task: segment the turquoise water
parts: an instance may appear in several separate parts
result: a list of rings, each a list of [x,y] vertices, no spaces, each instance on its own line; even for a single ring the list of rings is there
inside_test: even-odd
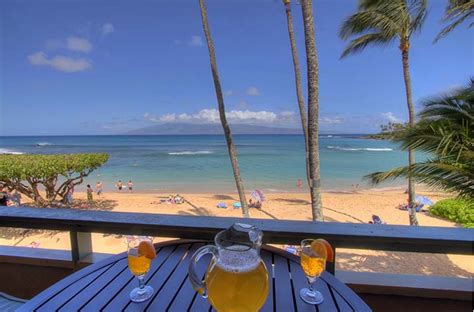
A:
[[[28,137],[0,137],[0,153],[28,153],[39,154],[97,152],[108,152],[111,159],[101,168],[95,171],[86,179],[86,183],[94,184],[99,180],[103,181],[105,191],[112,190],[115,182],[119,179],[123,181],[133,180],[137,191],[178,192],[206,192],[231,191],[235,189],[231,166],[223,136],[60,136]],[[298,178],[305,182],[305,165],[303,137],[298,135],[235,135],[234,139],[238,153],[238,158],[244,183],[247,190],[258,188],[270,192],[299,191],[296,185]],[[320,137],[320,152],[323,189],[327,190],[334,189],[341,190],[350,189],[356,184],[366,187],[362,177],[371,172],[389,169],[406,163],[406,153],[399,150],[392,142],[363,139],[354,135],[334,135]]]

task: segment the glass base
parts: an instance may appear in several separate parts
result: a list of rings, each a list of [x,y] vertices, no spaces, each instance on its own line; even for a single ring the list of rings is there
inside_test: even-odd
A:
[[[154,292],[153,288],[150,286],[143,286],[145,287],[141,288],[138,287],[132,290],[131,294],[130,292],[130,297],[131,301],[136,302],[142,302],[147,300],[151,298]]]
[[[308,288],[304,288],[300,290],[300,296],[302,300],[309,304],[317,305],[322,303],[324,299],[322,294],[318,291],[312,291]]]

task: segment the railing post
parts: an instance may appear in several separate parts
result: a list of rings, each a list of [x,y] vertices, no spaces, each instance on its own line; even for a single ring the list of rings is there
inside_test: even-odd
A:
[[[70,231],[71,251],[72,259],[75,269],[77,266],[78,262],[84,258],[92,253],[92,244],[91,233],[87,233],[74,231]]]
[[[326,265],[326,271],[332,274],[333,275],[335,275],[336,258],[336,249],[337,248],[333,247],[334,255],[334,261],[332,262],[327,262]]]

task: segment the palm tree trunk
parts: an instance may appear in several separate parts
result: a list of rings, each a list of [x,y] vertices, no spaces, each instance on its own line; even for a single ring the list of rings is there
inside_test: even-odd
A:
[[[307,118],[305,109],[305,105],[303,97],[301,77],[301,73],[294,35],[292,15],[291,12],[290,0],[283,0],[285,7],[287,17],[288,31],[291,49],[293,61],[295,77],[296,91],[297,99],[299,108],[303,131],[305,144],[305,149],[306,169],[308,185],[312,189],[312,185],[310,177],[308,147],[308,129]]]
[[[223,128],[226,140],[228,151],[232,166],[236,185],[239,195],[242,211],[244,217],[249,217],[249,213],[246,200],[244,187],[241,179],[239,166],[237,159],[237,153],[233,141],[230,128],[227,121],[225,113],[225,108],[221,85],[217,67],[214,45],[211,36],[207,18],[207,13],[204,0],[199,0],[200,7],[203,27],[208,47],[211,67],[219,111],[221,123]]]
[[[409,127],[413,127],[415,124],[415,116],[413,103],[412,96],[411,81],[409,67],[409,44],[407,41],[405,44],[401,43],[403,70],[407,104],[409,116]],[[419,224],[417,219],[415,205],[415,186],[413,178],[410,175],[408,178],[408,203],[409,219],[410,225],[417,225]],[[411,168],[415,163],[415,153],[413,149],[408,149],[408,161]]]
[[[320,163],[319,156],[319,140],[318,136],[319,132],[318,115],[319,115],[318,62],[315,40],[314,21],[313,15],[312,0],[301,0],[304,25],[307,64],[308,96],[308,143],[309,153],[310,175],[312,188],[310,189],[312,205],[312,213],[313,221],[324,221],[321,197]]]

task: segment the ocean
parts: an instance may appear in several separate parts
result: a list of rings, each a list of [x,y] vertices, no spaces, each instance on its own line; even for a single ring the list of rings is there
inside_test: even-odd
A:
[[[206,193],[235,191],[233,176],[224,137],[216,135],[142,136],[115,135],[117,136],[46,136],[0,137],[0,153],[23,153],[40,154],[106,152],[111,157],[105,165],[92,173],[85,181],[84,185],[88,183],[94,185],[96,181],[102,181],[106,192],[114,189],[113,185],[120,179],[126,183],[132,179],[136,191]],[[297,180],[301,179],[306,184],[304,141],[302,135],[235,135],[234,140],[238,153],[238,159],[244,184],[247,190],[261,189],[267,192],[296,192],[306,190],[297,188]],[[399,150],[397,145],[387,141],[365,139],[358,135],[322,135],[320,139],[320,150],[322,185],[323,190],[351,190],[358,184],[360,189],[369,187],[363,176],[375,171],[381,171],[407,164],[407,154]],[[396,181],[382,186],[400,185],[405,181]]]

